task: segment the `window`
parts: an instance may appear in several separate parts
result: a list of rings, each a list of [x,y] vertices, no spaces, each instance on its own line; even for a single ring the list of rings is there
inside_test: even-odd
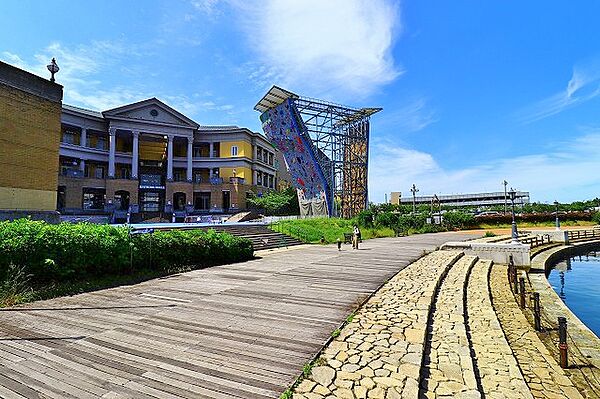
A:
[[[98,166],[95,168],[95,172],[94,177],[97,179],[104,179],[104,167],[102,166]]]
[[[129,179],[130,175],[130,170],[127,168],[121,168],[120,171],[120,178],[123,179]]]
[[[96,147],[97,149],[106,150],[107,148],[107,142],[105,137],[98,137],[97,140]]]
[[[61,140],[65,143],[71,144],[75,144],[75,133],[71,131],[64,131],[63,136],[63,140]]]
[[[83,188],[83,209],[92,210],[100,210],[104,209],[105,201],[105,189],[89,188]]]
[[[238,147],[236,146],[231,146],[231,156],[237,156],[238,154]]]
[[[268,162],[269,165],[273,165],[274,161],[274,155],[271,153],[269,153],[268,158],[269,161]]]

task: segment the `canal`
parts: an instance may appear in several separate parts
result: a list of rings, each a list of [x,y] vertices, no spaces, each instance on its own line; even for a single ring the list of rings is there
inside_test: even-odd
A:
[[[561,261],[556,264],[549,270],[548,281],[556,292],[575,315],[598,336],[600,336],[600,251],[593,251],[584,255],[578,256],[569,255],[570,257]]]

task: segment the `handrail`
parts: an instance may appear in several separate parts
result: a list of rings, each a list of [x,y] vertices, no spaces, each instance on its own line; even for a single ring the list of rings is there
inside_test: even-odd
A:
[[[586,239],[591,238],[595,238],[600,237],[600,229],[593,229],[589,230],[572,230],[568,231],[568,236],[569,240]]]

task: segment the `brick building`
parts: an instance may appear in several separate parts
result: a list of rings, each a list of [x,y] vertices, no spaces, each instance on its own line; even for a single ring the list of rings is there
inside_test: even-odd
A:
[[[63,90],[62,86],[0,61],[0,219],[20,217],[30,215],[35,218],[54,219],[58,216],[56,212],[60,132],[61,128],[61,110]]]
[[[279,177],[286,165],[279,163],[274,149],[263,135],[238,126],[202,126],[156,98],[152,98],[102,112],[88,110],[66,105],[62,106],[57,207],[62,213],[83,213],[130,212],[144,219],[153,218],[165,213],[230,213],[246,209],[246,199],[250,191],[260,194],[285,184]]]

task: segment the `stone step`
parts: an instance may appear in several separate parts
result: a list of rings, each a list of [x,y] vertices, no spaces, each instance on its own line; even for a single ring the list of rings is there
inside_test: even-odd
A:
[[[422,395],[429,397],[439,397],[480,398],[473,361],[466,329],[464,302],[464,294],[465,286],[470,270],[479,258],[475,256],[464,256],[452,267],[442,282],[437,296],[425,350],[428,355],[423,362],[422,377]]]
[[[582,395],[577,390],[540,339],[518,305],[509,286],[507,279],[507,269],[505,265],[497,265],[493,264],[490,274],[490,288],[492,295],[492,303],[499,321],[529,389],[534,398],[541,398],[562,397],[572,399],[581,399]]]
[[[531,394],[498,320],[490,298],[489,274],[493,263],[488,260],[479,260],[471,270],[467,288],[467,328],[471,338],[472,348],[475,355],[476,370],[480,381],[480,387],[486,397],[532,398]]]
[[[460,251],[437,251],[414,262],[401,271],[378,291],[357,311],[352,320],[329,345],[322,354],[323,364],[313,368],[312,374],[297,387],[293,398],[300,399],[333,397],[346,398],[419,398],[419,379],[429,315],[436,290],[445,274],[462,255]]]

